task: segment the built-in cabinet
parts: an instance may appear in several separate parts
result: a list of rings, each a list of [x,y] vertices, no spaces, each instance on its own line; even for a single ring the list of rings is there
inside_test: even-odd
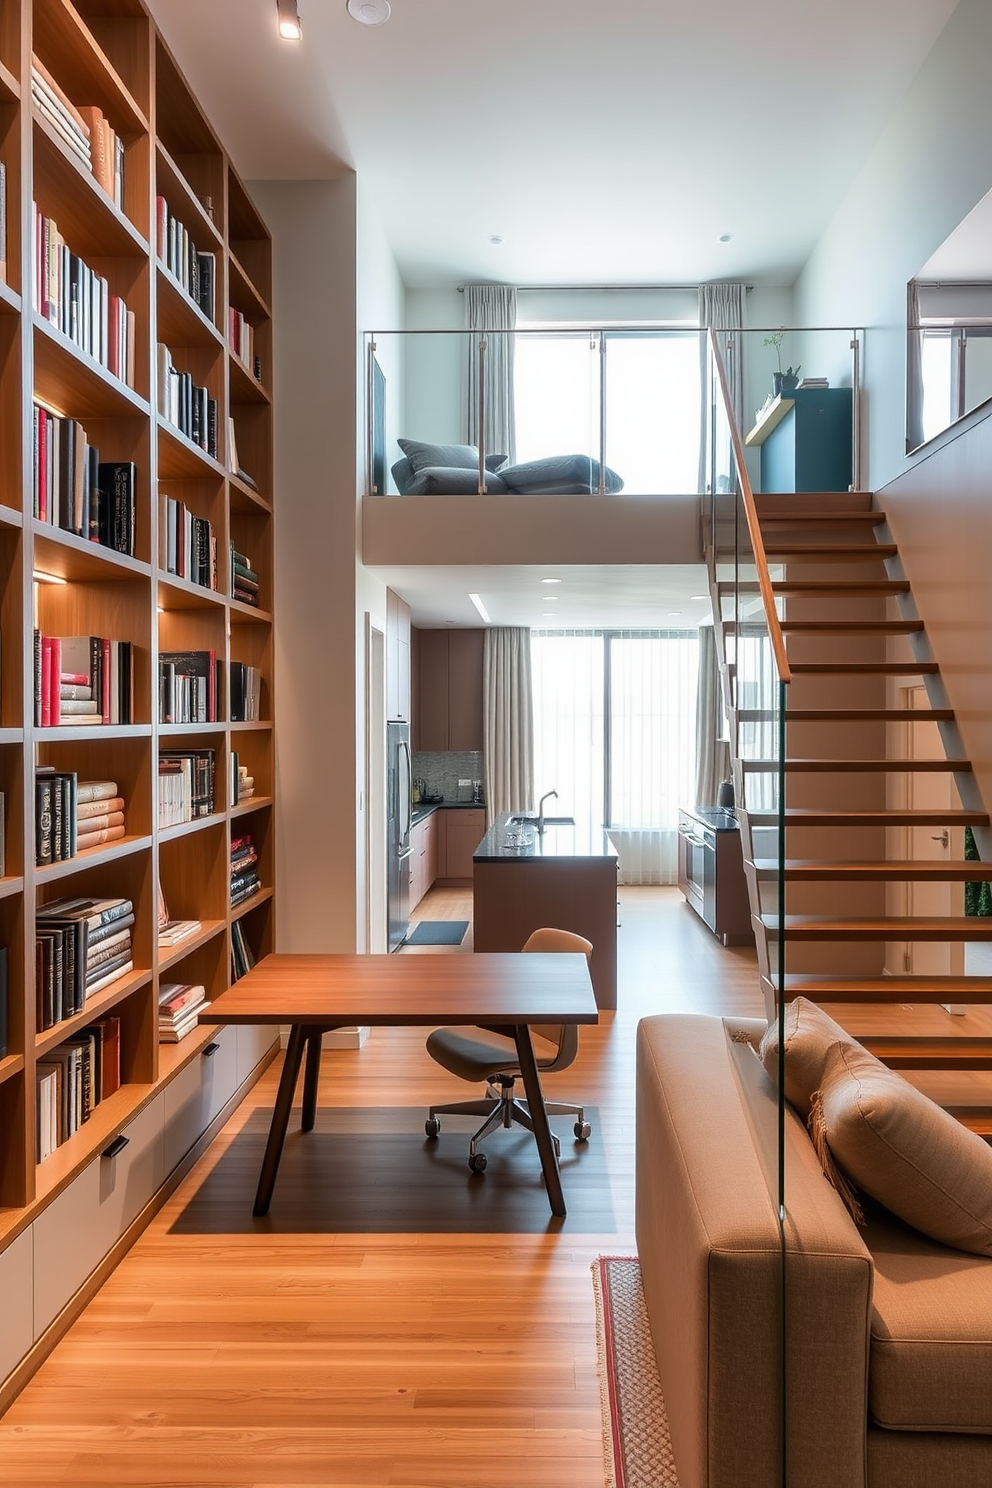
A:
[[[386,697],[387,717],[391,720],[411,721],[411,611],[409,605],[388,588],[386,594]]]
[[[410,910],[414,909],[434,883],[438,875],[438,842],[441,835],[440,813],[432,812],[413,825],[410,832],[411,848],[411,873]]]
[[[722,808],[702,808],[694,812],[680,810],[678,836],[678,884],[687,902],[716,936],[726,944],[750,944],[753,940],[750,906],[743,862],[740,832],[731,813]]]
[[[413,746],[422,751],[482,752],[484,747],[483,724],[483,663],[484,629],[418,630],[417,700]]]
[[[437,878],[446,886],[462,886],[471,884],[473,875],[473,856],[486,832],[486,814],[484,808],[444,809],[438,812],[439,826]]]
[[[0,776],[4,854],[0,877],[0,944],[6,952],[6,1048],[0,1050],[0,1409],[5,1405],[155,1207],[206,1134],[245,1090],[274,1046],[274,1029],[241,1031],[202,1024],[175,1044],[158,1040],[158,996],[164,982],[203,983],[209,1001],[229,986],[235,949],[241,965],[272,950],[274,930],[272,275],[271,236],[140,0],[0,0],[0,150],[7,255],[0,266]],[[36,915],[52,900],[72,898],[127,899],[134,910],[126,965],[88,988],[84,1006],[55,1020],[36,966]],[[94,1025],[120,1053],[120,1087],[104,1095],[91,1083],[84,1117],[40,1161],[39,1064],[59,1062],[63,1045]],[[123,803],[123,835],[113,835],[46,862],[35,778],[39,766],[89,782],[112,782]],[[159,812],[160,753],[208,751],[213,796],[166,826]],[[172,918],[200,922],[197,931],[173,947],[158,943],[160,893]],[[160,688],[165,652],[181,653],[203,682]],[[68,666],[44,668],[54,638],[86,638]],[[54,463],[55,426],[66,457],[70,425],[77,458]],[[88,155],[75,115],[83,110],[93,132]]]

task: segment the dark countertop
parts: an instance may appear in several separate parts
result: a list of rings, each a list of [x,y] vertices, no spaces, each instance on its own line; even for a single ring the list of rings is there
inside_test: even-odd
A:
[[[535,822],[525,828],[510,826],[508,814],[501,814],[480,843],[473,856],[475,862],[515,862],[531,860],[539,861],[619,857],[604,828],[584,822],[568,825],[547,824],[543,836],[538,834]],[[506,838],[508,832],[526,832],[526,843],[519,846],[507,845]]]
[[[718,807],[707,808],[699,807],[689,808],[683,807],[679,809],[682,815],[686,815],[716,831],[739,831],[739,824],[733,809]]]
[[[421,802],[412,804],[412,824],[416,824],[437,810],[478,810],[485,811],[485,803],[480,803],[451,800],[443,800],[436,802]]]

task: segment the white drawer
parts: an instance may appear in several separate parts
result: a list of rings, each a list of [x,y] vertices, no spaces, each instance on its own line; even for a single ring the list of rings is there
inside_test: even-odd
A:
[[[167,1175],[180,1162],[238,1087],[238,1046],[236,1029],[230,1026],[217,1030],[207,1052],[197,1055],[164,1090],[164,1167]]]
[[[3,1325],[0,1329],[0,1379],[5,1379],[28,1351],[34,1340],[33,1289],[33,1242],[32,1231],[30,1227],[18,1236],[0,1256],[0,1295],[3,1299]]]
[[[279,1030],[277,1025],[269,1024],[260,1025],[237,1025],[237,1080],[239,1086],[247,1079],[263,1057],[278,1042]]]
[[[126,1142],[112,1157],[96,1156],[38,1217],[33,1225],[34,1297],[34,1330],[37,1337],[70,1300],[159,1187],[164,1179],[162,1128],[163,1108],[160,1095],[120,1131]],[[109,1139],[103,1150],[112,1149],[113,1139]]]

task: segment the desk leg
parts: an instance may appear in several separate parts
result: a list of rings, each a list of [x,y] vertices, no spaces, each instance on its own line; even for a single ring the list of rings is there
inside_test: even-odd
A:
[[[296,1024],[291,1028],[259,1178],[253,1212],[253,1216],[262,1216],[268,1212],[290,1116],[308,1031],[304,1026]]]
[[[310,1131],[314,1127],[317,1102],[323,1032],[322,1028],[310,1028],[307,1034],[307,1047],[304,1077],[303,1103],[301,1127],[302,1131]]]
[[[558,1164],[542,1093],[528,1025],[513,1025],[513,1033],[530,1116],[532,1121],[552,1213],[563,1218],[566,1211]]]

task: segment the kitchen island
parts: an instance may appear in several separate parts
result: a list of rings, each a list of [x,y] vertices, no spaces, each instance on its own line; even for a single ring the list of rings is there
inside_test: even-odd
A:
[[[617,893],[618,855],[604,829],[586,824],[559,824],[550,819],[541,835],[535,821],[522,830],[506,814],[499,816],[475,850],[473,862],[473,930],[475,951],[518,951],[534,930],[548,925],[585,936],[593,945],[590,972],[598,1008],[615,1009],[617,996]]]

